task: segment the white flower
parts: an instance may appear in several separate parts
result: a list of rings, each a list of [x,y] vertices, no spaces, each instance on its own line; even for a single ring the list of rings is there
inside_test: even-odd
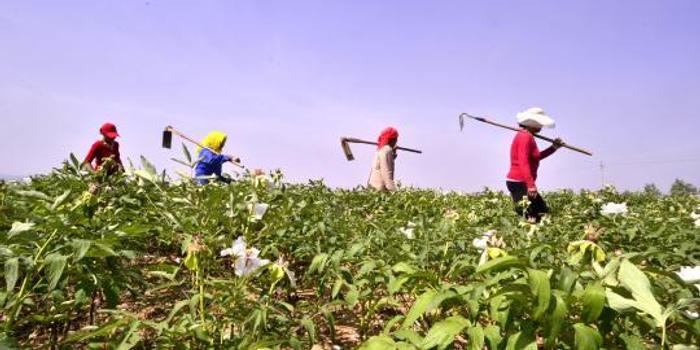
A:
[[[235,259],[233,265],[235,270],[235,274],[240,277],[248,274],[270,263],[269,259],[261,259],[258,257],[260,252],[258,249],[253,247],[247,249],[245,240],[243,236],[237,238],[231,248],[226,248],[220,252],[221,257],[228,256],[233,256]]]
[[[680,271],[675,273],[686,283],[692,284],[700,282],[700,266],[696,266],[694,267],[681,267]]]
[[[22,180],[23,183],[27,184],[31,184],[32,182],[32,178],[30,177],[24,177]]]
[[[494,230],[490,230],[485,232],[484,232],[481,238],[475,238],[472,243],[474,247],[481,251],[485,251],[488,247],[490,238],[494,235],[496,231]]]
[[[252,215],[253,219],[257,220],[261,220],[265,214],[269,207],[269,205],[265,203],[257,203],[253,205],[252,210]]]
[[[241,236],[237,238],[237,239],[233,244],[231,248],[227,248],[221,251],[220,254],[222,257],[231,255],[234,256],[241,256],[245,253],[246,247],[245,237]]]
[[[684,310],[680,312],[686,317],[693,320],[698,320],[696,319],[700,318],[700,313],[692,311],[686,310]]]
[[[700,218],[696,220],[695,219],[694,225],[695,223],[695,227],[700,227]]]
[[[694,212],[690,214],[690,216],[693,220],[697,220],[700,219],[700,214],[698,214]]]
[[[415,235],[414,234],[414,229],[416,226],[416,224],[412,222],[408,222],[407,226],[399,229],[400,233],[404,235],[407,239],[414,239]]]
[[[627,213],[627,207],[626,203],[616,203],[611,202],[604,204],[601,209],[601,214],[606,215],[624,214]]]
[[[262,259],[258,258],[260,251],[253,247],[254,248],[247,249],[243,255],[244,256],[237,256],[236,260],[234,263],[235,274],[240,277],[247,275],[252,272],[270,263],[269,259]]]
[[[488,245],[488,238],[475,238],[472,243],[475,248],[481,251],[487,249]]]

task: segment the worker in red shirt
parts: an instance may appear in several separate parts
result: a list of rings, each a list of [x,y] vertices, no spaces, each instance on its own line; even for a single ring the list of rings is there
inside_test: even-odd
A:
[[[542,216],[549,211],[548,207],[539,192],[535,183],[540,160],[544,159],[555,152],[564,143],[558,137],[550,147],[540,153],[533,135],[539,133],[543,127],[553,128],[555,124],[554,120],[545,114],[541,108],[534,107],[517,114],[517,120],[521,128],[514,137],[510,152],[510,170],[507,176],[506,185],[516,205],[516,211],[519,215],[523,216],[523,208],[518,204],[526,195],[530,203],[525,212],[525,218],[530,222],[536,223],[540,221]]]
[[[91,147],[83,163],[88,166],[93,170],[100,170],[103,164],[106,160],[111,158],[112,165],[109,171],[110,174],[124,169],[120,158],[119,145],[116,139],[119,135],[115,125],[111,123],[105,123],[100,128],[100,133],[104,138],[95,142]],[[95,164],[93,167],[93,160]]]

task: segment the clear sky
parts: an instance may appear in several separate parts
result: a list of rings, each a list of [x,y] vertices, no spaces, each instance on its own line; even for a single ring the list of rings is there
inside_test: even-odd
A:
[[[347,163],[338,144],[340,135],[374,139],[382,128],[391,124],[401,131],[400,144],[424,150],[424,155],[399,154],[396,177],[408,185],[474,191],[486,186],[503,189],[512,133],[474,122],[459,133],[457,115],[463,111],[514,124],[514,114],[531,106],[542,106],[557,122],[557,128],[544,133],[594,151],[594,158],[563,150],[543,162],[537,184],[543,189],[600,187],[600,161],[606,163],[605,181],[626,189],[637,189],[652,181],[665,190],[677,176],[700,185],[700,1],[405,1],[181,1],[175,0],[51,1],[1,0],[0,7],[0,155],[0,173],[16,175],[44,172],[59,164],[71,151],[83,158],[104,120],[118,124],[124,157],[146,156],[160,168],[178,168],[169,158],[180,156],[180,151],[160,149],[162,127],[171,124],[198,138],[215,128],[230,134],[226,151],[239,155],[249,167],[281,168],[292,182],[323,178],[331,186],[352,186],[366,182],[373,150],[370,146],[354,146],[356,161]]]

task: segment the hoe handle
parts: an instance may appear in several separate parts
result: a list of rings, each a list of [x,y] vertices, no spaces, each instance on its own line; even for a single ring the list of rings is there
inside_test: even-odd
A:
[[[196,145],[201,148],[206,149],[215,154],[219,155],[222,153],[217,152],[214,150],[201,144],[178,131],[171,126],[166,126],[165,130],[171,132],[188,141]],[[242,164],[235,162],[232,159],[230,162],[235,165],[241,168],[244,168]]]
[[[352,143],[356,143],[372,145],[378,145],[378,143],[376,142],[368,141],[355,138],[347,138],[347,137],[342,139],[343,141]],[[414,153],[422,154],[422,152],[423,151],[414,149],[402,147],[397,147],[398,150],[406,151]]]
[[[507,129],[514,131],[521,131],[517,128],[492,121],[482,117],[478,117],[470,115],[466,113],[462,113],[459,117],[465,116],[472,119],[488,124]],[[591,156],[592,156],[592,153],[586,150],[565,143],[561,143],[561,147],[567,148],[571,150]],[[551,138],[537,134],[532,136],[550,142],[554,143],[556,141]]]

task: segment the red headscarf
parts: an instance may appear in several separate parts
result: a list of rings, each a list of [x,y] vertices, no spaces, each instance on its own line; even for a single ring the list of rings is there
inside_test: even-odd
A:
[[[398,131],[394,128],[392,127],[388,127],[382,131],[378,139],[378,149],[380,149],[386,145],[387,145],[393,140],[397,140],[399,136],[399,135]]]

